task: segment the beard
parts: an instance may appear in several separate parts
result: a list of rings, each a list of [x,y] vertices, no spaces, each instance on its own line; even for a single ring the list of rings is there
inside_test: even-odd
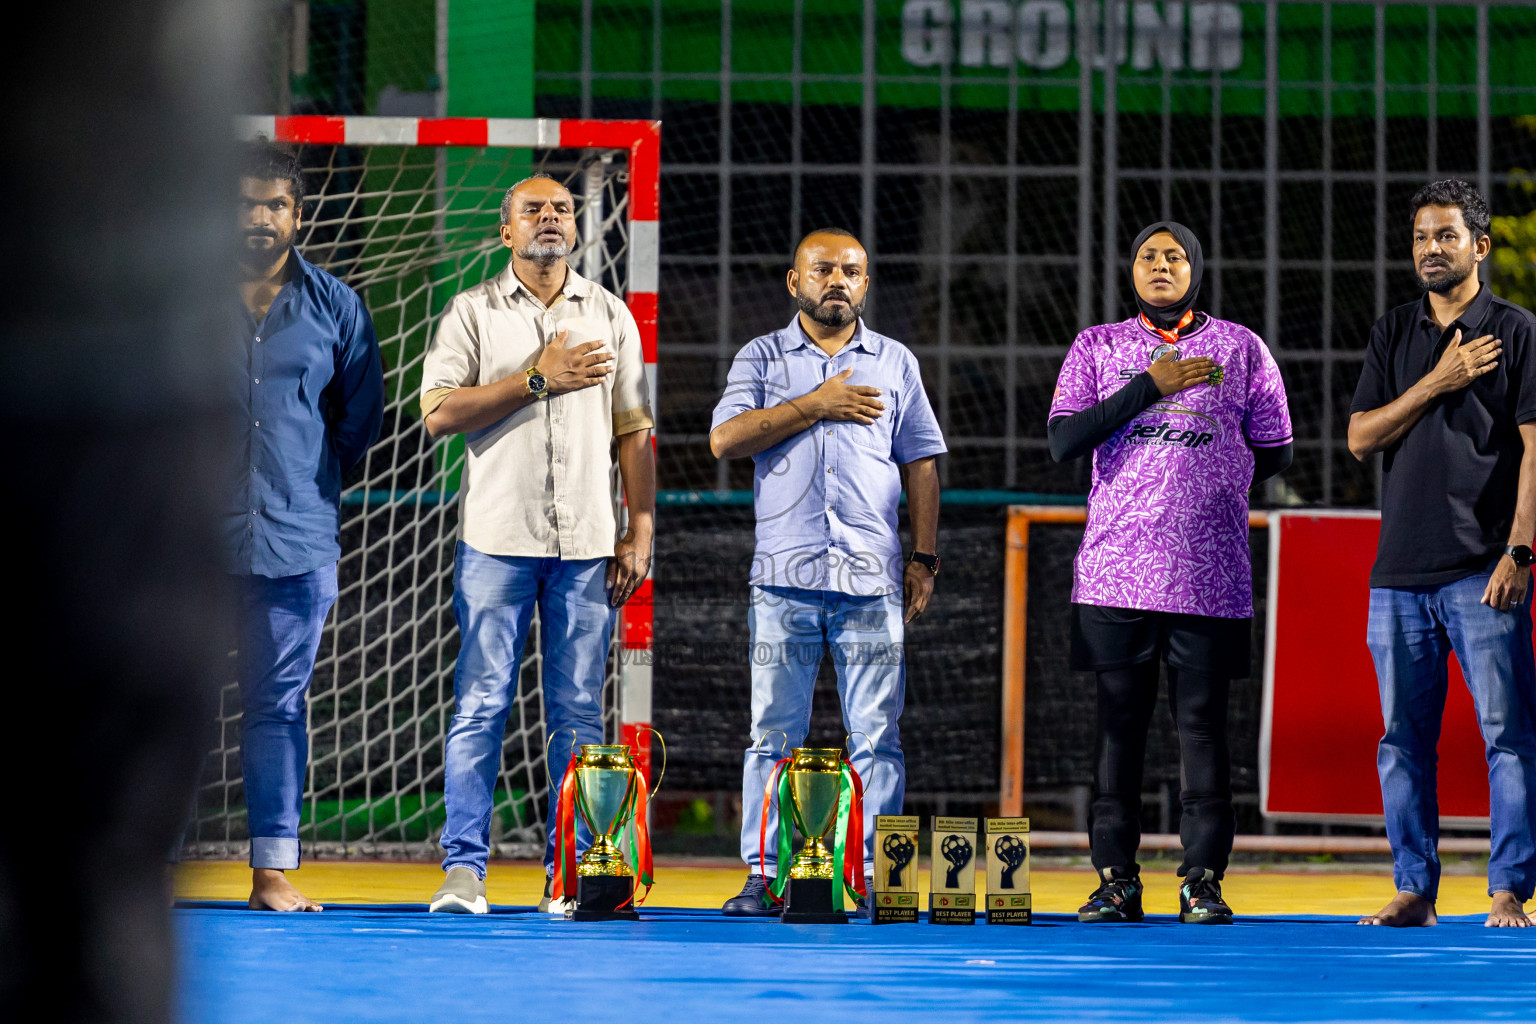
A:
[[[1419,285],[1426,290],[1438,294],[1446,294],[1458,287],[1469,278],[1475,269],[1475,263],[1470,257],[1460,265],[1447,258],[1443,258],[1443,271],[1433,278],[1426,278],[1421,271],[1416,269],[1415,278]]]
[[[283,232],[269,228],[245,230],[242,234],[238,251],[238,261],[244,267],[254,272],[265,271],[282,258],[293,244],[296,231]],[[258,240],[271,240],[271,244],[260,244]]]
[[[563,239],[559,242],[542,243],[535,241],[519,249],[514,250],[518,258],[546,267],[569,256],[573,248],[572,244]]]
[[[845,327],[861,316],[865,307],[865,302],[861,301],[856,305],[851,304],[850,297],[845,294],[832,296],[850,304],[840,308],[834,308],[829,306],[825,297],[819,302],[802,291],[797,291],[796,298],[799,309],[817,323],[825,327],[837,329]]]

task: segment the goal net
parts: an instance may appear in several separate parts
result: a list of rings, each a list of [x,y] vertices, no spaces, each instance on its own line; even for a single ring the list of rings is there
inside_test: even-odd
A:
[[[339,599],[327,623],[308,700],[310,755],[299,832],[308,855],[434,858],[443,821],[443,745],[453,711],[453,676],[459,641],[452,611],[452,570],[464,449],[462,439],[432,440],[421,423],[418,405],[424,352],[450,296],[501,271],[508,256],[498,236],[500,202],[507,186],[531,173],[545,172],[566,184],[576,202],[579,242],[569,262],[583,275],[626,299],[639,322],[654,410],[659,125],[655,122],[534,119],[427,119],[358,117],[255,117],[239,122],[241,138],[264,137],[297,146],[309,195],[297,245],[304,256],[358,291],[374,318],[384,362],[387,403],[382,437],[343,485]],[[492,820],[494,855],[541,856],[548,789],[538,617],[534,618],[508,722]],[[216,732],[183,846],[187,857],[243,857],[249,845],[240,760],[240,701],[231,658],[230,682],[222,690]],[[605,683],[604,713],[606,738],[633,741],[646,761],[649,717],[650,581],[645,582],[616,623]]]

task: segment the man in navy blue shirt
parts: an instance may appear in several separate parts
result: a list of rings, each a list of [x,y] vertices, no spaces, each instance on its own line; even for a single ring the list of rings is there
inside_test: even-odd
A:
[[[244,419],[235,448],[243,457],[233,466],[223,525],[230,571],[243,578],[238,673],[242,705],[242,760],[253,868],[252,909],[320,911],[321,907],[296,890],[283,873],[300,865],[298,827],[307,756],[306,697],[325,620],[337,595],[341,478],[379,436],[384,400],[382,365],[373,325],[361,299],[348,286],[301,258],[293,243],[302,221],[303,177],[294,157],[267,142],[249,144],[241,165],[238,263],[241,298],[229,381]]]

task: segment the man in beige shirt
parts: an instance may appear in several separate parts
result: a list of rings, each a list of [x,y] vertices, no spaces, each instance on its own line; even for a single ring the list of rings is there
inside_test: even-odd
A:
[[[603,741],[601,696],[614,615],[649,571],[654,524],[655,478],[650,436],[653,422],[637,324],[622,300],[566,265],[577,235],[571,193],[545,174],[514,184],[502,201],[500,238],[513,255],[504,272],[452,298],[425,358],[421,407],[431,436],[465,434],[467,458],[460,495],[461,536],[456,551],[454,609],[462,640],[455,676],[455,711],[445,748],[445,883],[431,899],[431,911],[484,913],[490,819],[507,715],[516,690],[523,648],[535,606],[540,613],[545,717],[556,750]],[[619,540],[610,485],[614,438],[628,513],[628,528]],[[560,778],[549,792],[543,909],[548,909],[553,866],[555,809]]]

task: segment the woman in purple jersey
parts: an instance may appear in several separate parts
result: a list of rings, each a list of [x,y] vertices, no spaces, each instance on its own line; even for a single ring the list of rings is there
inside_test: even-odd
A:
[[[1076,338],[1062,368],[1049,415],[1049,446],[1056,461],[1094,455],[1087,527],[1074,565],[1072,668],[1096,673],[1099,739],[1090,849],[1102,881],[1078,914],[1083,922],[1138,921],[1143,916],[1137,852],[1145,746],[1157,693],[1159,660],[1167,664],[1169,698],[1181,742],[1181,921],[1228,924],[1233,917],[1219,890],[1235,834],[1226,725],[1230,680],[1248,676],[1252,609],[1247,490],[1290,464],[1292,434],[1283,383],[1265,343],[1244,327],[1194,311],[1204,268],[1200,242],[1187,227],[1162,221],[1142,230],[1135,243],[1132,274],[1139,314],[1130,320],[1088,328]]]

